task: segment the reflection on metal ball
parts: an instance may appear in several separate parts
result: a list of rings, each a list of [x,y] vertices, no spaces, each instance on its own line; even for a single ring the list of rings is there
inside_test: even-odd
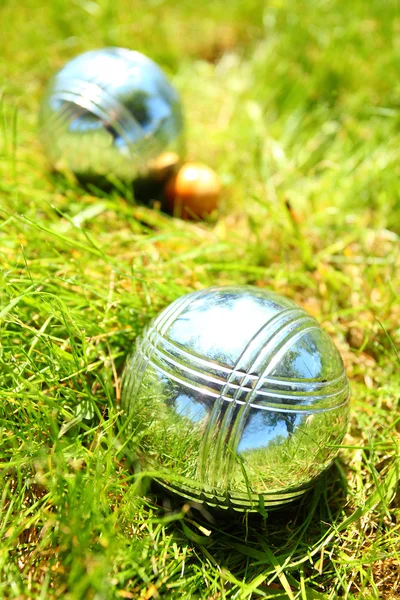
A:
[[[139,438],[139,459],[146,468],[156,472],[157,479],[165,486],[186,498],[213,506],[233,508],[240,511],[258,510],[260,506],[273,507],[292,501],[308,490],[318,477],[333,461],[346,431],[349,408],[349,385],[340,355],[330,338],[306,312],[284,297],[249,286],[211,288],[186,295],[172,303],[144,330],[126,367],[123,381],[122,404],[131,436]]]
[[[182,153],[183,137],[183,118],[179,96],[159,67],[150,59],[137,52],[121,48],[107,48],[87,52],[73,59],[58,72],[49,84],[41,106],[40,117],[40,134],[45,150],[52,165],[58,169],[66,169],[85,177],[99,176],[112,177],[125,181],[157,175],[157,166],[161,155],[175,156],[177,163]]]

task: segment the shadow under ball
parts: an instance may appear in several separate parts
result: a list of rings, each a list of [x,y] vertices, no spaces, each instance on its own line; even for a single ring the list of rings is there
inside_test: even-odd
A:
[[[149,324],[137,341],[134,355],[128,360],[123,379],[122,401],[128,434],[134,436],[139,447],[138,458],[144,468],[155,472],[158,482],[185,498],[221,508],[230,507],[239,511],[255,511],[262,505],[269,507],[279,506],[294,500],[305,493],[334,460],[347,428],[349,408],[349,385],[340,355],[330,338],[312,317],[287,298],[252,287],[214,287],[186,295],[174,302]]]
[[[161,179],[165,169],[179,162],[183,149],[183,118],[179,96],[162,71],[152,60],[137,52],[121,48],[106,48],[87,52],[78,56],[66,64],[49,83],[42,102],[39,119],[40,123],[40,136],[46,153],[53,167],[59,170],[68,170],[84,178],[116,178],[123,181],[133,181],[140,178]]]

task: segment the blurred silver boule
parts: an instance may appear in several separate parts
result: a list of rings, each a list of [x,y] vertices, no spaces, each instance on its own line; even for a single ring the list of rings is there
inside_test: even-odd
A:
[[[343,439],[347,427],[349,407],[349,385],[340,355],[330,338],[310,315],[284,297],[249,286],[211,288],[189,294],[175,301],[147,326],[137,343],[133,356],[128,360],[123,379],[122,406],[128,422],[126,429],[139,445],[139,461],[154,473],[163,485],[190,500],[245,511],[285,504],[302,495],[331,464]]]
[[[67,63],[55,76],[48,85],[40,110],[40,135],[47,155],[52,165],[58,170],[68,170],[85,177],[101,176],[127,181],[150,176],[159,177],[160,171],[180,161],[183,142],[183,118],[179,96],[162,71],[152,60],[137,52],[121,48],[107,48],[83,53]]]

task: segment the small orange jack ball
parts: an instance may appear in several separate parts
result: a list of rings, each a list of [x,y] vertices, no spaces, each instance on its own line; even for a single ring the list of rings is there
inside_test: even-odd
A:
[[[185,219],[198,218],[209,214],[216,209],[221,192],[221,184],[218,175],[204,163],[185,163],[174,176],[170,178],[166,184],[165,193],[169,209],[174,215]]]

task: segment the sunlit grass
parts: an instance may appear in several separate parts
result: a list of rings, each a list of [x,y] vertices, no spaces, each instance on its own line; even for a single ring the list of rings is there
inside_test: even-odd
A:
[[[396,598],[400,595],[399,504],[399,328],[400,140],[399,19],[397,3],[320,1],[227,2],[105,1],[49,2],[5,0],[0,7],[0,336],[0,596],[7,598],[126,598],[281,599]],[[169,498],[158,488],[149,490],[147,474],[137,473],[135,451],[138,436],[128,445],[119,427],[121,372],[137,336],[151,318],[181,294],[213,284],[250,283],[287,295],[316,316],[341,350],[352,385],[352,414],[350,430],[334,468],[299,505],[263,516],[211,515]],[[208,223],[186,223],[134,202],[126,190],[86,190],[74,181],[50,174],[36,135],[37,110],[44,85],[54,70],[80,51],[111,44],[139,49],[159,62],[181,93],[187,119],[188,157],[206,161],[219,172],[225,187],[219,215]]]

